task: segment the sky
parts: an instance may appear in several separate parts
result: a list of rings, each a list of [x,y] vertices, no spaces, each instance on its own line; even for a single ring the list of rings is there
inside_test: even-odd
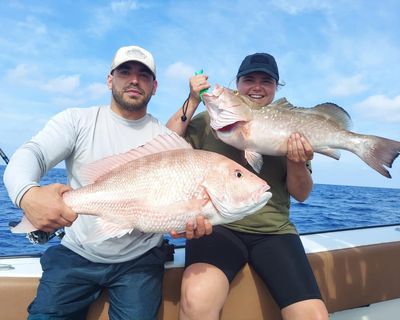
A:
[[[277,91],[276,98],[285,97],[296,106],[311,107],[323,102],[333,102],[344,108],[351,116],[353,123],[352,131],[400,140],[400,2],[396,0],[375,1],[371,0],[334,1],[322,0],[282,0],[278,1],[258,0],[181,1],[133,0],[116,1],[48,0],[0,1],[0,87],[0,148],[10,157],[17,148],[42,128],[50,117],[67,108],[110,104],[110,92],[106,85],[106,79],[114,53],[120,46],[139,45],[153,53],[157,67],[158,90],[149,105],[148,111],[165,123],[182,104],[189,92],[188,78],[201,68],[209,77],[209,83],[235,88],[235,75],[244,56],[257,52],[268,52],[276,57],[283,86]],[[400,188],[400,156],[390,170],[393,179],[384,178],[352,153],[343,150],[340,161],[316,154],[313,161],[313,177],[315,183],[377,187]]]

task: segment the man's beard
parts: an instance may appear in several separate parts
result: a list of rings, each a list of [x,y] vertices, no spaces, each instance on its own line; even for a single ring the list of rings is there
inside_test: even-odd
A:
[[[112,88],[112,95],[115,101],[123,110],[130,111],[139,111],[144,109],[148,106],[147,105],[151,98],[151,94],[142,96],[144,98],[139,100],[131,99],[124,99],[123,95],[125,90],[128,88],[123,88],[123,89],[119,91],[113,87]]]

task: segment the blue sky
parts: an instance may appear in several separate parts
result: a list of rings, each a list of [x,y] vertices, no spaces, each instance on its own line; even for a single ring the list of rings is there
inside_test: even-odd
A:
[[[279,1],[258,0],[182,1],[106,1],[52,0],[19,1],[0,1],[0,20],[2,24],[0,31],[0,146],[10,157],[16,148],[35,134],[51,116],[68,107],[86,107],[110,102],[110,94],[105,83],[111,60],[117,48],[126,45],[140,45],[152,52],[156,58],[159,87],[149,106],[149,111],[164,123],[182,103],[188,94],[188,79],[196,70],[203,69],[209,76],[210,83],[233,87],[238,66],[245,55],[256,52],[268,52],[275,56],[280,70],[281,80],[286,84],[278,92],[276,98],[285,97],[295,105],[309,107],[328,101],[337,103],[348,111],[353,121],[353,131],[400,140],[400,2],[395,0],[377,1],[368,0],[336,1],[315,0]],[[387,187],[400,188],[400,159],[396,160],[391,171],[393,179],[386,179],[371,169],[352,153],[344,151],[339,162],[317,154],[313,162],[314,182],[319,183]]]

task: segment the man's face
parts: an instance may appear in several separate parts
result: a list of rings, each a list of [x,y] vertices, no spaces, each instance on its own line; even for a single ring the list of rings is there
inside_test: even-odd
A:
[[[113,99],[119,108],[129,112],[146,110],[147,105],[151,98],[151,96],[155,94],[157,86],[157,82],[151,72],[147,67],[140,63],[131,61],[133,62],[127,62],[116,68],[108,78],[108,85],[112,92]]]
[[[271,103],[274,99],[277,87],[276,80],[271,77],[267,74],[263,72],[253,72],[239,78],[237,82],[237,88],[239,93],[243,95],[247,95],[250,99],[258,104],[263,105],[267,105]]]

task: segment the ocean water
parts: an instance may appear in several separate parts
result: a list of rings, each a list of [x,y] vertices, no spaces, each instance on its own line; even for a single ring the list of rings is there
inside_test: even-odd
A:
[[[400,223],[400,189],[379,188],[332,185],[315,184],[313,191],[305,203],[292,202],[291,213],[291,219],[301,234],[342,229],[394,224]],[[59,242],[58,238],[54,238],[44,245],[35,245],[29,242],[25,235],[13,234],[9,231],[9,221],[20,221],[23,212],[16,208],[9,199],[3,183],[4,166],[0,166],[0,256],[19,255],[40,255],[47,247]],[[42,184],[57,183],[66,183],[65,169],[52,169],[47,176],[43,178]],[[185,240],[170,240],[177,245],[183,245]]]

